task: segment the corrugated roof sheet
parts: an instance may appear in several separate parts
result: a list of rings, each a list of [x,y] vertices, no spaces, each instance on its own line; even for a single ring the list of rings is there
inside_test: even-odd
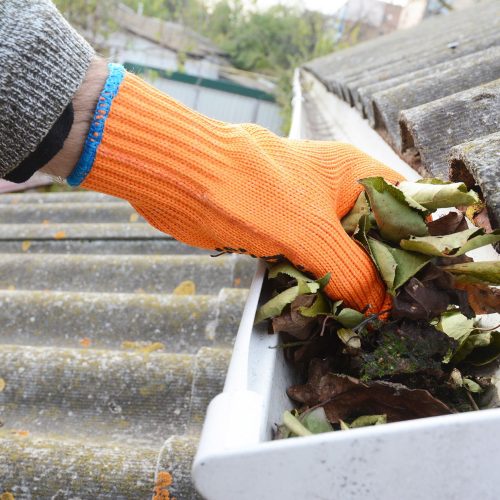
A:
[[[356,108],[394,149],[421,174],[448,179],[450,165],[460,162],[461,168],[455,168],[454,178],[474,179],[484,194],[491,221],[497,226],[500,219],[500,207],[495,195],[500,188],[498,137],[496,133],[500,130],[500,3],[496,0],[483,0],[471,8],[429,18],[415,28],[399,31],[314,60],[305,65],[305,69],[312,73],[333,93]]]
[[[127,203],[97,193],[26,194],[0,195],[0,493],[11,492],[16,499],[151,499],[155,469],[170,471],[174,481],[169,492],[180,500],[199,499],[190,481],[191,464],[208,402],[221,391],[231,351],[255,262],[240,256],[224,256],[213,259],[205,252],[179,243],[147,225]],[[196,294],[180,295],[174,289],[186,279],[196,283]]]

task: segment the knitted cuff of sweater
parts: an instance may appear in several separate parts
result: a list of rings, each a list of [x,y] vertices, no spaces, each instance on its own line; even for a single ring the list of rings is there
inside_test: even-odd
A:
[[[67,107],[83,80],[94,53],[90,46],[64,19],[50,0],[1,0],[0,6],[0,179],[12,171],[37,148]]]

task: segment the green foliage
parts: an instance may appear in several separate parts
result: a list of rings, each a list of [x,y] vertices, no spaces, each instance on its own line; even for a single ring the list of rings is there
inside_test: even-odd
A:
[[[336,50],[335,33],[329,23],[329,19],[320,13],[277,5],[264,10],[255,10],[243,9],[242,0],[220,0],[209,9],[206,0],[121,0],[124,4],[137,11],[141,8],[144,15],[181,23],[206,36],[212,40],[228,53],[231,63],[239,69],[263,73],[274,79],[277,83],[276,99],[283,109],[284,131],[288,131],[291,114],[292,79],[294,68],[307,61]],[[55,0],[56,4],[72,24],[81,29],[95,46],[102,51],[104,47],[98,47],[99,41],[114,29],[113,11],[120,0],[110,0],[106,2],[95,0]]]

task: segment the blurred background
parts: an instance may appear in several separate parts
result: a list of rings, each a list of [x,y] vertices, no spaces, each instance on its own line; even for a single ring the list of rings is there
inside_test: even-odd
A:
[[[442,15],[473,5],[474,0],[107,0],[55,0],[57,5],[71,23],[78,28],[100,53],[140,74],[159,88],[190,106],[214,118],[234,122],[256,122],[280,134],[287,134],[290,125],[291,109],[290,103],[293,69],[312,59],[394,31],[413,27],[429,16]]]

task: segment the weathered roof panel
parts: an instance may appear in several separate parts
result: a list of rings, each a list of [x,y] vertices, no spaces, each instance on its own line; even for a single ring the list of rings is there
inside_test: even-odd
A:
[[[451,180],[464,182],[470,186],[476,183],[481,189],[486,202],[491,224],[496,227],[500,227],[500,191],[498,187],[500,175],[500,131],[499,132],[468,142],[456,146],[451,149],[450,160],[450,176]]]
[[[448,158],[451,147],[459,144],[500,130],[500,79],[412,108],[401,111],[400,117],[402,148],[402,152],[411,152],[416,149],[420,157],[418,161],[426,172],[432,176],[444,178],[448,178]]]
[[[448,158],[451,150],[470,166],[472,176],[482,189],[494,224],[498,224],[497,203],[492,197],[500,190],[497,159],[487,160],[486,156],[498,151],[495,133],[500,130],[500,3],[496,0],[482,0],[470,8],[430,18],[414,28],[399,31],[314,60],[305,65],[304,69],[315,76],[329,91],[356,108],[394,149],[421,174],[448,178]],[[481,145],[481,158],[476,158],[460,150],[460,144],[478,140]],[[310,110],[315,103],[309,103]]]

